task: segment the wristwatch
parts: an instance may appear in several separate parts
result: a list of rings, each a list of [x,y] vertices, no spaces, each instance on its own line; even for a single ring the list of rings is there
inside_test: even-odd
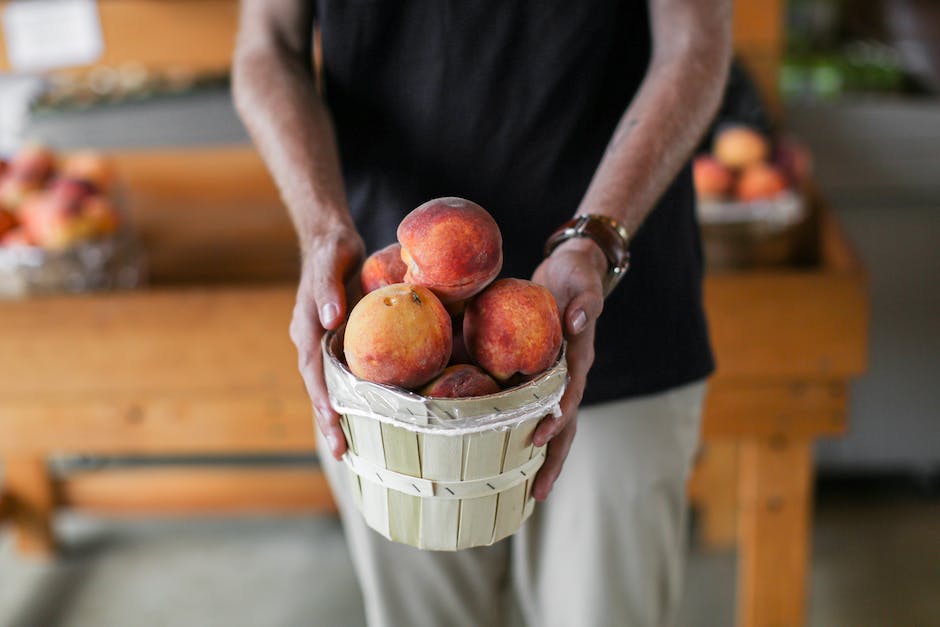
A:
[[[630,255],[628,250],[629,242],[629,235],[626,229],[615,220],[607,216],[595,214],[583,214],[575,217],[564,224],[549,237],[545,246],[545,256],[548,256],[563,242],[576,237],[587,237],[595,242],[607,258],[609,265],[608,273],[603,280],[604,297],[607,297],[622,278],[629,266]]]

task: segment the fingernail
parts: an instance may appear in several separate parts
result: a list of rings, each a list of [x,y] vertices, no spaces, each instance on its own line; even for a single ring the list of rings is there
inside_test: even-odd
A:
[[[332,323],[339,314],[338,306],[334,303],[329,303],[320,308],[320,317],[322,325],[328,325]]]
[[[582,310],[578,310],[575,314],[573,318],[572,323],[573,329],[575,333],[580,333],[586,325],[587,319],[585,312]]]
[[[331,433],[327,433],[326,437],[328,445],[331,451],[335,451],[338,443],[335,435]]]

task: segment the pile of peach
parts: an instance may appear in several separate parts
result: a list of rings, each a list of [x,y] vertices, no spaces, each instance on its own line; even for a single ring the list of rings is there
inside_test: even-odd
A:
[[[431,200],[408,214],[398,227],[398,242],[372,254],[363,265],[361,279],[364,296],[353,309],[345,326],[344,353],[350,371],[362,379],[412,390],[429,397],[466,397],[487,395],[535,377],[555,364],[563,338],[558,306],[548,289],[526,280],[509,278],[494,281],[502,266],[502,237],[494,220],[482,207],[468,200],[450,197]]]
[[[7,162],[0,159],[0,247],[35,246],[50,250],[64,250],[82,242],[113,234],[119,226],[118,215],[109,195],[113,177],[110,164],[97,153],[81,152],[59,157],[49,149],[41,146],[31,145],[23,148]]]
[[[753,201],[773,198],[793,185],[808,167],[808,156],[795,146],[785,144],[778,147],[776,158],[772,159],[770,140],[759,131],[747,126],[737,125],[726,127],[716,134],[711,153],[698,155],[693,164],[695,190],[700,199],[714,201]]]

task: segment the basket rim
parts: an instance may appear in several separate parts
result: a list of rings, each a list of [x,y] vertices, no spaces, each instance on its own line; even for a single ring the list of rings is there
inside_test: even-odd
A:
[[[458,429],[467,432],[510,426],[527,414],[541,411],[545,414],[553,413],[567,383],[566,344],[562,343],[558,357],[552,366],[532,380],[490,395],[460,398],[427,397],[401,388],[370,382],[355,376],[338,357],[335,350],[337,331],[328,331],[321,340],[327,386],[334,409],[342,413],[354,413],[379,419],[394,425],[424,431],[427,427],[436,432]],[[344,400],[356,395],[355,407],[337,406],[335,391],[346,392]],[[490,424],[474,424],[501,415],[502,420],[492,420]],[[374,404],[377,400],[382,406],[379,411]]]

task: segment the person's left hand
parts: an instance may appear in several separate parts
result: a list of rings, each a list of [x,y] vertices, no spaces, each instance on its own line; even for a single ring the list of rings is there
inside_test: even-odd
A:
[[[560,244],[550,256],[540,264],[533,275],[532,280],[548,288],[555,298],[561,315],[563,331],[567,342],[567,366],[570,379],[560,403],[562,414],[559,418],[548,416],[542,419],[533,434],[533,443],[538,446],[548,443],[546,459],[536,477],[532,495],[539,501],[546,499],[560,473],[576,432],[578,408],[583,395],[587,374],[594,360],[595,323],[602,311],[604,302],[602,280],[608,268],[607,259],[599,247],[589,238],[574,238]]]

